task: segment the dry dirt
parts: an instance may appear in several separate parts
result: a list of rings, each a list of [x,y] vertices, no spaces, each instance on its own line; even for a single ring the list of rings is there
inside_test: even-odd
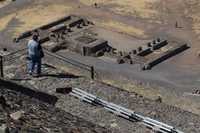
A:
[[[199,97],[195,98],[187,97],[182,96],[184,92],[191,92],[195,88],[199,88],[200,84],[199,79],[200,69],[200,61],[197,55],[200,50],[199,44],[200,36],[200,25],[199,27],[200,19],[200,0],[164,0],[166,1],[158,0],[123,0],[66,0],[30,0],[32,1],[17,0],[15,6],[15,3],[0,8],[0,38],[2,41],[1,47],[12,47],[11,51],[20,46],[12,45],[10,40],[19,33],[38,26],[66,15],[73,14],[81,15],[87,17],[95,22],[96,26],[103,29],[99,31],[99,34],[109,40],[113,44],[115,44],[122,48],[127,49],[134,47],[151,39],[158,36],[172,38],[176,40],[188,42],[191,46],[189,50],[178,56],[165,62],[149,72],[135,72],[136,70],[132,67],[123,66],[115,67],[111,64],[108,69],[110,70],[115,69],[119,69],[115,72],[124,72],[123,67],[127,69],[128,76],[132,75],[137,80],[148,82],[150,84],[154,83],[156,84],[162,82],[162,86],[167,88],[161,89],[153,88],[151,94],[146,88],[133,90],[150,98],[154,98],[161,94],[164,98],[166,103],[175,105],[196,113],[200,115],[200,110]],[[93,65],[100,66],[104,63],[97,64],[96,61],[91,61],[92,59],[78,57],[78,59]],[[105,63],[102,67],[106,67],[110,63]],[[176,21],[178,24],[178,28],[175,28]],[[94,3],[98,3],[95,9]],[[168,83],[174,86],[167,86]],[[124,86],[120,84],[119,87]],[[123,87],[129,89],[130,87]],[[114,81],[108,81],[112,83]]]
[[[10,0],[0,0],[0,8],[1,8],[7,5],[12,1]]]
[[[96,96],[107,101],[117,104],[130,109],[142,115],[147,116],[152,118],[163,122],[173,126],[184,132],[193,133],[197,133],[200,131],[200,127],[198,126],[200,122],[199,116],[189,112],[183,110],[179,108],[167,105],[161,101],[147,99],[137,93],[124,90],[101,82],[95,81],[85,77],[71,74],[71,71],[61,70],[60,71],[60,67],[54,67],[48,63],[56,64],[60,64],[58,60],[56,60],[52,57],[46,56],[43,62],[48,65],[43,65],[43,75],[38,78],[33,78],[26,73],[26,67],[27,66],[23,65],[25,60],[22,59],[14,62],[15,65],[9,64],[5,67],[6,71],[6,77],[19,84],[21,84],[34,90],[41,91],[51,95],[56,96],[58,100],[55,105],[60,109],[70,113],[73,115],[78,116],[91,122],[111,130],[111,132],[116,133],[118,132],[123,133],[153,133],[153,131],[147,128],[139,122],[130,122],[115,115],[110,113],[103,108],[97,106],[93,106],[82,101],[68,94],[56,93],[56,88],[63,88],[70,87],[79,88]]]
[[[157,14],[159,13],[154,9],[153,10],[152,5],[156,2],[160,0],[135,0],[137,1],[127,0],[122,1],[120,0],[80,0],[83,4],[90,5],[94,5],[95,2],[100,5],[105,6],[114,5],[111,9],[110,7],[111,11],[112,11],[118,14],[125,15],[132,15],[143,18],[151,18]]]
[[[199,0],[180,0],[176,1],[168,0],[164,1],[156,0],[135,0],[137,1],[127,0],[123,1],[117,0],[105,0],[101,1],[97,0],[96,1],[90,0],[80,0],[80,2],[77,0],[73,1],[67,0],[60,0],[55,3],[50,0],[46,0],[44,1],[33,1],[31,5],[21,8],[14,12],[11,11],[2,17],[0,17],[0,29],[1,31],[6,28],[13,18],[19,22],[18,26],[12,26],[12,32],[15,36],[20,33],[29,29],[31,29],[43,24],[44,24],[68,14],[78,14],[92,18],[97,25],[106,28],[122,33],[124,33],[140,39],[149,39],[158,35],[163,36],[168,36],[181,39],[180,40],[189,42],[192,46],[191,50],[193,54],[187,54],[188,60],[184,60],[184,58],[180,58],[178,67],[189,67],[189,65],[193,65],[193,67],[197,68],[199,67],[198,63],[197,54],[199,50],[198,44],[200,28],[199,27],[200,16],[199,11]],[[175,28],[175,24],[176,20],[179,26],[183,28]],[[98,4],[98,8],[94,8],[95,1]]]

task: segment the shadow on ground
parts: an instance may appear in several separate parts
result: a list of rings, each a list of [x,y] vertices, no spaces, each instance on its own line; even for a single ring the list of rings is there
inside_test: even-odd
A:
[[[62,78],[72,78],[73,79],[80,78],[80,76],[77,76],[72,74],[66,73],[68,74],[64,73],[60,73],[56,74],[43,74],[39,77],[49,77]]]
[[[20,81],[24,81],[22,80],[27,81],[33,80],[31,79],[33,78],[48,77],[58,78],[63,79],[68,79],[66,78],[70,79],[74,79],[81,78],[81,76],[78,76],[71,74],[60,73],[56,74],[45,74],[45,73],[37,77],[36,76],[32,76],[27,78],[13,78],[9,80]]]

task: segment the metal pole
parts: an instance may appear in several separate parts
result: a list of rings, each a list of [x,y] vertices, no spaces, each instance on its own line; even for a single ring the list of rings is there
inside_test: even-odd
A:
[[[92,65],[91,70],[91,78],[94,79],[94,67]]]
[[[3,78],[4,77],[3,66],[3,56],[0,56],[0,77]]]

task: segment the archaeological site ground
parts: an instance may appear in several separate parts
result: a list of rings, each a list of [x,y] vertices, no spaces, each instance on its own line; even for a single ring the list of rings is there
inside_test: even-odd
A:
[[[200,133],[200,21],[200,0],[55,0],[0,0],[0,132],[11,133]],[[27,65],[28,61],[27,54],[27,44],[34,34],[39,36],[39,42],[43,48],[44,56],[42,59],[42,74],[38,77],[28,74]]]

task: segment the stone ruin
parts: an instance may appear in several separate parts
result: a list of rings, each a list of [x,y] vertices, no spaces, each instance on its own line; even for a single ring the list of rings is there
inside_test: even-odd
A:
[[[177,43],[172,46],[166,39],[162,39],[158,38],[144,45],[139,46],[139,47],[128,52],[120,51],[108,45],[108,41],[98,37],[97,33],[93,31],[94,24],[90,21],[85,18],[79,17],[80,16],[71,15],[50,23],[22,34],[18,37],[13,40],[16,42],[23,42],[34,34],[39,35],[40,39],[40,43],[51,42],[51,45],[47,48],[52,52],[56,52],[62,49],[69,49],[69,50],[80,54],[84,56],[91,56],[95,57],[102,56],[110,56],[116,59],[118,64],[128,63],[129,64],[140,64],[142,70],[150,69],[154,66],[175,55],[189,48],[187,44],[181,44]],[[167,51],[163,51],[160,49],[168,47],[169,46],[172,48],[167,48]],[[159,51],[159,54],[155,54],[155,51]]]
[[[34,33],[35,34],[39,35],[41,44],[42,43],[44,43],[48,41],[52,42],[54,45],[53,45],[49,48],[51,52],[56,52],[62,49],[68,49],[72,51],[76,52],[84,56],[99,56],[104,54],[104,52],[108,52],[112,49],[111,48],[106,40],[99,38],[90,30],[93,26],[94,24],[86,19],[77,16],[71,15],[72,16],[68,16],[56,21],[40,27],[30,31],[28,31],[22,34],[18,37],[13,40],[16,42],[20,42],[26,39],[31,37]]]
[[[125,52],[119,51],[118,54],[118,58],[117,60],[118,64],[126,63],[131,64],[139,64],[141,65],[141,69],[144,70],[150,69],[154,66],[166,60],[171,57],[180,53],[189,48],[189,47],[187,44],[181,43],[170,44],[166,39],[162,39],[158,38],[159,39],[153,40],[154,41],[148,43],[145,45],[140,46],[136,49],[133,50],[129,52]],[[168,49],[166,50],[162,50],[163,48]]]

